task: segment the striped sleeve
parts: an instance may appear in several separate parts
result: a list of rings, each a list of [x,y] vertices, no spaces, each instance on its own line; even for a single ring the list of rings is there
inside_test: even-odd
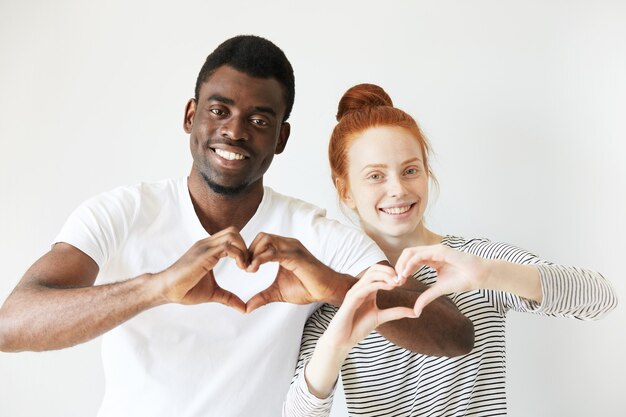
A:
[[[296,374],[295,379],[292,383],[287,394],[286,400],[283,406],[283,417],[324,417],[329,416],[333,400],[334,390],[326,399],[321,399],[310,393],[304,375],[303,371]]]
[[[617,306],[617,298],[615,292],[609,282],[600,274],[594,271],[568,266],[557,265],[541,259],[529,252],[511,245],[490,241],[486,239],[473,239],[460,249],[488,259],[498,259],[516,263],[536,266],[539,272],[543,294],[543,299],[541,304],[512,294],[493,291],[494,297],[505,309],[504,313],[509,309],[521,312],[527,312],[551,316],[576,318],[582,320],[595,320],[603,317]]]
[[[285,400],[282,412],[283,417],[324,417],[330,415],[333,399],[334,391],[330,394],[328,398],[320,399],[310,393],[304,375],[304,370],[312,355],[318,340],[322,335],[326,329],[337,309],[329,305],[323,305],[309,318],[304,328],[296,371]]]
[[[570,267],[558,265],[538,265],[537,267],[540,273],[542,289],[544,294],[542,302],[533,312],[564,317],[572,317],[584,320],[596,320],[602,318],[617,306],[617,298],[615,292],[609,282],[600,274],[596,272],[575,267]]]

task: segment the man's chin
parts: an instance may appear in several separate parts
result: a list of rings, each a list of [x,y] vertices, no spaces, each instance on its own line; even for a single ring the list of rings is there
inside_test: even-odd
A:
[[[225,196],[235,196],[240,194],[247,188],[247,184],[242,184],[233,186],[228,184],[228,186],[219,184],[209,178],[204,174],[202,174],[203,179],[208,186],[214,193]]]

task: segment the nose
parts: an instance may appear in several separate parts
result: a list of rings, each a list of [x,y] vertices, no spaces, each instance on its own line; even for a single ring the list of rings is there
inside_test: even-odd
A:
[[[386,183],[387,187],[387,194],[391,197],[402,197],[407,194],[407,190],[400,177],[396,176],[389,176]]]
[[[248,132],[246,128],[245,120],[242,120],[242,118],[233,116],[224,121],[220,129],[220,134],[223,138],[227,138],[234,141],[243,140],[248,140]]]

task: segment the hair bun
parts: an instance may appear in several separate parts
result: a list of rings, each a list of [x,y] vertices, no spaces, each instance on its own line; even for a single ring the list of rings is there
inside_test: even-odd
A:
[[[339,122],[343,116],[348,113],[368,107],[387,106],[393,106],[393,103],[390,97],[384,90],[384,89],[374,84],[359,84],[352,87],[345,92],[339,103],[336,118]]]

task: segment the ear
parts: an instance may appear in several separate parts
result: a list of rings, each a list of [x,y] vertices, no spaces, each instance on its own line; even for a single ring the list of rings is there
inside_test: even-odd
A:
[[[185,132],[189,134],[192,130],[196,109],[196,102],[195,98],[188,99],[185,109],[185,114],[183,126]]]
[[[275,154],[279,154],[283,152],[285,148],[290,135],[290,124],[286,122],[283,122],[280,128],[280,130],[278,140],[275,151]]]
[[[356,205],[354,201],[350,192],[349,188],[344,180],[340,178],[336,178],[335,185],[339,196],[342,202],[351,209],[354,210],[356,209]]]

